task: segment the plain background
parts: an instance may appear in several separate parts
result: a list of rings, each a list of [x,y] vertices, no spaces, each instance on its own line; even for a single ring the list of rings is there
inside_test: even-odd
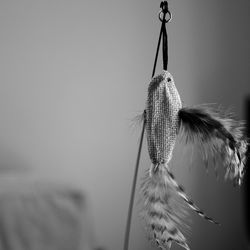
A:
[[[160,25],[158,15],[160,0],[108,0],[104,1],[82,0],[38,0],[30,1],[8,0],[0,0],[0,169],[1,179],[18,179],[33,178],[68,182],[80,186],[90,196],[94,226],[98,243],[108,250],[122,249],[129,198],[140,131],[140,126],[133,126],[133,118],[143,111],[146,98],[147,85],[150,80]],[[173,21],[167,26],[169,37],[169,70],[173,75],[182,99],[187,106],[202,103],[219,103],[234,110],[238,117],[243,120],[245,98],[249,94],[250,42],[250,0],[169,0],[169,6],[173,14]],[[191,213],[192,229],[188,234],[191,250],[239,250],[246,249],[246,237],[244,227],[244,215],[242,190],[233,188],[232,183],[224,183],[222,174],[217,182],[212,169],[206,174],[201,161],[194,152],[192,161],[190,148],[177,146],[171,166],[179,181],[196,202],[212,216],[222,223],[221,227],[211,225]],[[142,223],[138,216],[140,208],[137,191],[131,231],[130,250],[148,250],[153,249],[146,238]],[[143,150],[139,176],[140,179],[150,164],[145,143]],[[157,72],[161,72],[161,60],[159,60],[159,68]],[[173,246],[173,250],[181,248]]]

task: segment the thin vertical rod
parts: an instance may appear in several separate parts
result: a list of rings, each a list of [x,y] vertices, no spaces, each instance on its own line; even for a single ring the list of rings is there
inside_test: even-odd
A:
[[[135,168],[134,177],[131,192],[129,208],[128,213],[126,227],[125,237],[123,250],[128,250],[129,244],[129,238],[130,234],[131,222],[133,208],[135,192],[137,179],[138,172],[140,160],[141,153],[143,142],[144,135],[146,122],[145,115],[145,111],[144,114],[143,127],[142,129],[139,146],[136,163]]]

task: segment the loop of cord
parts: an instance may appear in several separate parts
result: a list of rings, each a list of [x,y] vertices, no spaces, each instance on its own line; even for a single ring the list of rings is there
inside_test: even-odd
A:
[[[160,5],[161,11],[159,13],[159,18],[161,22],[165,22],[167,23],[171,21],[172,19],[172,15],[168,8],[168,3],[167,1],[163,1],[163,3],[162,1]],[[169,16],[169,17],[167,20],[166,17],[167,13]],[[163,14],[163,17],[160,16]],[[165,17],[164,15],[165,13]]]
[[[168,8],[168,3],[167,1],[163,1],[160,5],[161,10],[159,14],[159,18],[162,23],[159,37],[157,47],[154,63],[152,75],[152,79],[154,77],[157,63],[159,51],[161,41],[162,39],[162,45],[163,63],[163,69],[166,70],[167,70],[168,64],[168,40],[166,28],[166,23],[170,22],[172,18],[172,15]],[[167,20],[166,17],[168,13],[169,17]],[[163,17],[161,17],[161,14],[163,14]]]

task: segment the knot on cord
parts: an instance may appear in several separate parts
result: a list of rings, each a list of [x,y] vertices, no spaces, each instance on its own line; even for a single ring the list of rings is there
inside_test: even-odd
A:
[[[168,2],[166,1],[162,1],[160,5],[160,7],[162,10],[162,12],[166,14],[169,10],[168,9]]]
[[[160,5],[161,10],[159,14],[159,18],[161,22],[165,22],[166,23],[171,21],[172,17],[172,15],[168,8],[168,2],[166,1],[162,1]],[[167,14],[169,16],[167,20],[166,18]]]

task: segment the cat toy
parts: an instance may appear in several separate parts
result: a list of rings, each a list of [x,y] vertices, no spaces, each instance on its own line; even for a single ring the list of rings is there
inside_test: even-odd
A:
[[[144,133],[146,130],[149,156],[152,164],[150,168],[147,172],[141,186],[141,191],[143,198],[143,216],[145,220],[150,237],[154,243],[162,249],[170,249],[173,241],[188,250],[190,249],[186,239],[181,230],[183,226],[186,215],[187,205],[200,216],[211,223],[220,224],[204,213],[188,196],[185,192],[183,187],[178,184],[173,174],[169,169],[169,165],[177,138],[180,137],[187,143],[198,144],[202,154],[206,167],[210,159],[215,163],[219,157],[226,170],[225,178],[233,180],[236,185],[241,185],[246,161],[246,154],[248,143],[244,133],[244,123],[234,120],[232,115],[210,106],[206,105],[202,105],[194,107],[183,107],[179,94],[175,86],[173,76],[167,71],[168,57],[168,41],[166,29],[166,24],[171,20],[172,16],[168,8],[168,1],[163,1],[160,6],[161,10],[159,14],[159,18],[162,23],[157,49],[151,81],[148,87],[148,92],[146,104],[146,108],[143,114],[143,125],[139,147],[129,209],[124,245],[124,250],[128,249],[130,225],[139,163]],[[154,77],[156,67],[159,49],[162,40],[163,68],[163,72]]]

